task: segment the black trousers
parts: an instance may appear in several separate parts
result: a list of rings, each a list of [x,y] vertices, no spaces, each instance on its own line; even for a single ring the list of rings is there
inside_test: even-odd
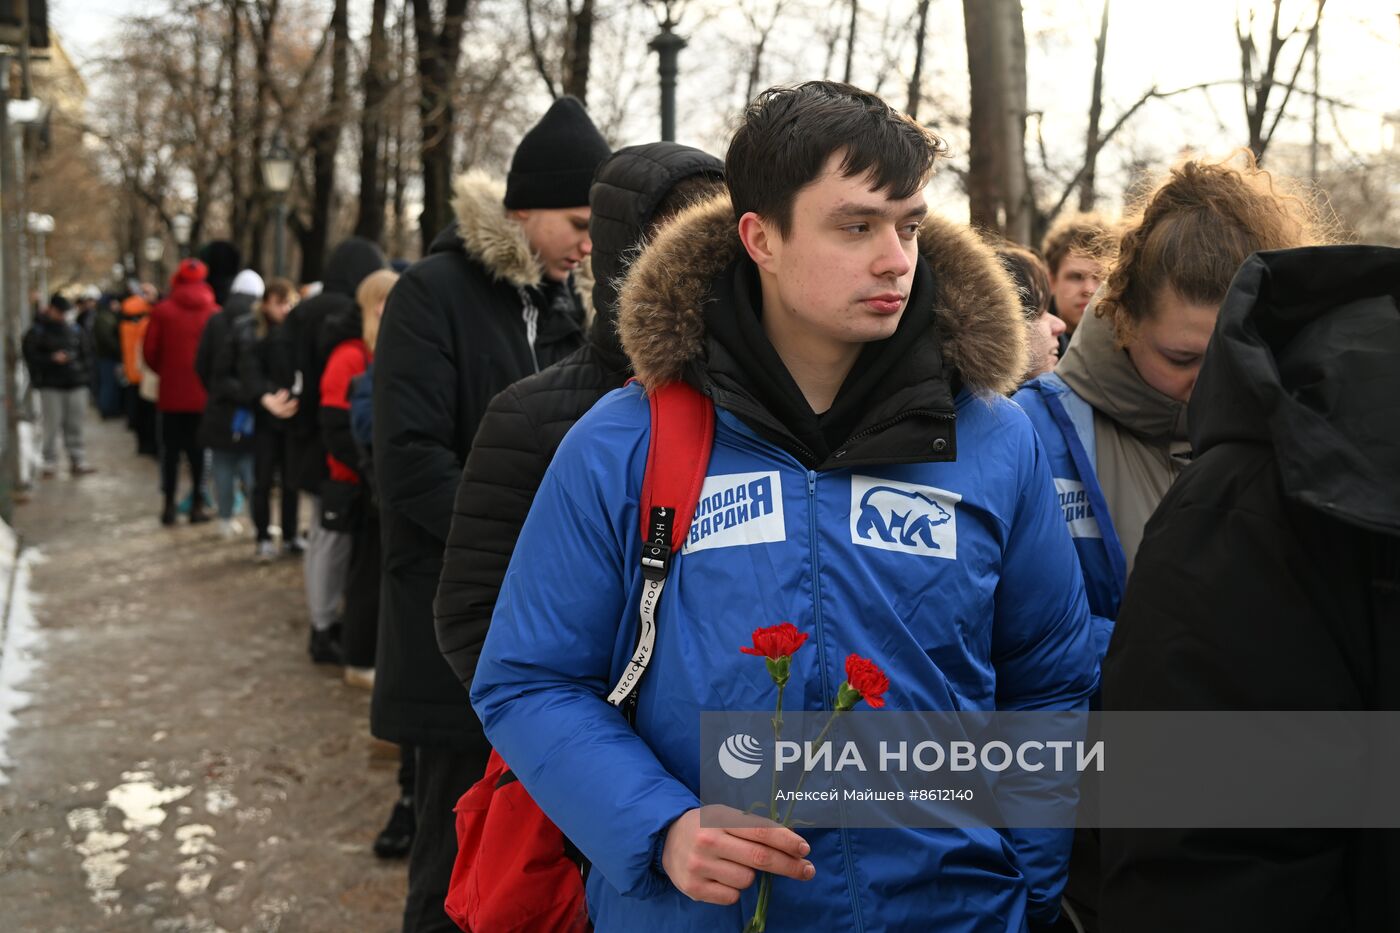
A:
[[[342,648],[345,663],[351,667],[375,667],[380,591],[380,527],[377,507],[366,505],[362,526],[353,532],[352,549],[344,598]]]
[[[162,491],[166,497],[174,497],[177,491],[180,456],[184,455],[189,464],[193,487],[197,494],[202,484],[204,465],[203,451],[196,439],[201,413],[173,412],[160,412],[160,427]]]
[[[288,431],[271,428],[269,423],[260,418],[254,431],[254,488],[252,500],[252,515],[258,541],[270,540],[271,493],[275,484],[279,488],[282,538],[283,542],[291,542],[297,537],[299,500],[290,454],[290,441]]]
[[[477,751],[418,745],[414,793],[414,808],[417,827],[409,859],[409,884],[404,916],[403,933],[459,933],[457,926],[445,913],[444,906],[452,868],[457,853],[454,806],[462,794],[484,774],[485,758]]]
[[[154,403],[140,397],[138,386],[126,386],[123,391],[127,410],[128,425],[137,438],[137,454],[157,456],[159,450],[157,435],[157,422]]]

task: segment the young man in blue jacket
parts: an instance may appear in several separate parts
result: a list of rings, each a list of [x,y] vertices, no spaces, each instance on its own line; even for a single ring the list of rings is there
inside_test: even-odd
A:
[[[638,502],[651,419],[642,386],[632,385],[605,397],[564,439],[519,539],[476,673],[471,697],[489,738],[541,806],[590,860],[589,913],[599,931],[740,929],[753,910],[758,870],[776,873],[768,930],[1020,931],[1054,922],[1068,849],[1067,831],[723,829],[700,822],[700,711],[771,709],[773,688],[764,666],[738,653],[754,628],[788,620],[811,635],[811,649],[794,657],[786,709],[826,710],[849,652],[876,658],[890,676],[889,708],[907,710],[1083,710],[1098,681],[1082,582],[1042,450],[1023,413],[1003,397],[1024,369],[1024,329],[1015,295],[993,253],[967,228],[930,216],[922,193],[943,143],[874,96],[831,81],[766,91],[751,107],[727,152],[729,194],[684,212],[637,259],[623,293],[619,327],[639,380],[648,389],[682,378],[713,399],[718,419],[702,498],[740,488],[757,491],[743,517],[695,524],[663,594],[654,654],[641,684],[633,725],[604,699],[633,653],[641,588]],[[938,505],[938,519],[894,531],[894,522],[858,521],[876,487]]]

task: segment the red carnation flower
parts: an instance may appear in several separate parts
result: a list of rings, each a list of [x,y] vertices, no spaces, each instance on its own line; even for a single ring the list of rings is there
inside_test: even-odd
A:
[[[881,708],[885,702],[883,695],[890,687],[889,679],[882,670],[871,661],[856,654],[849,654],[846,661],[847,683],[851,689],[859,694],[871,708]]]
[[[791,623],[786,621],[775,626],[756,628],[753,633],[753,647],[743,646],[740,651],[748,655],[765,657],[774,660],[784,657],[789,657],[801,647],[809,637],[808,633],[801,632]]]

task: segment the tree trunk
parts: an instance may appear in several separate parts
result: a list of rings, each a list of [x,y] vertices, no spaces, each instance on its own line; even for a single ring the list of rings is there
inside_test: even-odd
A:
[[[331,213],[335,190],[335,164],[346,111],[349,42],[348,25],[348,0],[335,0],[330,27],[332,35],[332,73],[327,107],[311,133],[310,142],[313,158],[313,189],[310,221],[299,234],[301,249],[301,281],[315,281],[321,279],[329,240]]]
[[[843,81],[848,84],[852,82],[853,62],[857,33],[857,26],[859,14],[859,0],[850,0],[850,15],[848,35],[848,42]]]
[[[385,111],[388,89],[385,73],[387,65],[387,39],[385,29],[387,0],[373,0],[368,56],[363,78],[364,104],[361,119],[360,183],[358,216],[354,234],[379,243],[383,236],[385,219],[385,184],[382,176]]]
[[[581,0],[581,5],[576,12],[570,7],[569,28],[566,39],[563,91],[566,95],[573,95],[586,104],[591,58],[591,47],[595,14],[595,0]]]
[[[270,55],[280,0],[270,0],[258,5],[259,31],[255,49],[255,71],[256,93],[252,131],[254,156],[259,160],[266,154],[272,97],[272,81]],[[252,185],[254,210],[249,237],[249,261],[261,263],[261,269],[270,270],[274,268],[275,258],[270,262],[265,255],[269,214],[268,209],[268,195],[260,168],[253,175]]]
[[[431,0],[412,0],[419,72],[420,157],[423,191],[423,209],[420,215],[420,236],[423,255],[427,253],[433,239],[449,222],[455,115],[452,100],[465,20],[468,10],[468,0],[447,0],[444,21],[439,31],[433,20]]]
[[[1095,70],[1093,76],[1085,154],[1085,169],[1081,180],[1079,209],[1086,212],[1094,209],[1096,201],[1096,164],[1101,144],[1099,136],[1102,111],[1103,75],[1110,10],[1110,0],[1104,0],[1099,33],[1096,42]]]
[[[1025,45],[1020,0],[963,0],[971,93],[969,170],[966,180],[972,225],[1001,233],[1016,242],[1027,243],[1031,240],[1033,212],[1024,148],[1026,109]]]
[[[230,187],[231,223],[233,238],[249,264],[252,260],[246,234],[249,224],[250,204],[248,198],[242,146],[237,135],[244,125],[242,84],[240,70],[241,44],[241,25],[238,2],[228,3],[229,34],[228,46],[229,115],[235,135],[229,147],[227,167]],[[253,158],[257,158],[256,149]]]
[[[922,95],[922,75],[925,51],[927,19],[930,2],[926,0],[919,0],[917,11],[917,24],[915,38],[915,60],[909,86],[906,113],[912,118],[917,119]]]

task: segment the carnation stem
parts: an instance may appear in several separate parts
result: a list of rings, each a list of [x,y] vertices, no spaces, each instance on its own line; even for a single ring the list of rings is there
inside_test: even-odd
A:
[[[761,933],[765,929],[767,908],[771,892],[772,878],[770,873],[765,872],[760,874],[758,899],[754,914],[745,929],[745,933]],[[777,698],[775,712],[772,722],[774,734],[774,749],[781,738],[783,699],[785,683],[779,682],[777,686]],[[772,770],[770,797],[770,819],[777,821],[777,769],[775,764]]]
[[[809,771],[804,767],[802,773],[790,799],[782,821],[782,825],[790,828],[793,809]],[[843,710],[837,709],[832,714],[812,745],[819,747],[834,723]]]

